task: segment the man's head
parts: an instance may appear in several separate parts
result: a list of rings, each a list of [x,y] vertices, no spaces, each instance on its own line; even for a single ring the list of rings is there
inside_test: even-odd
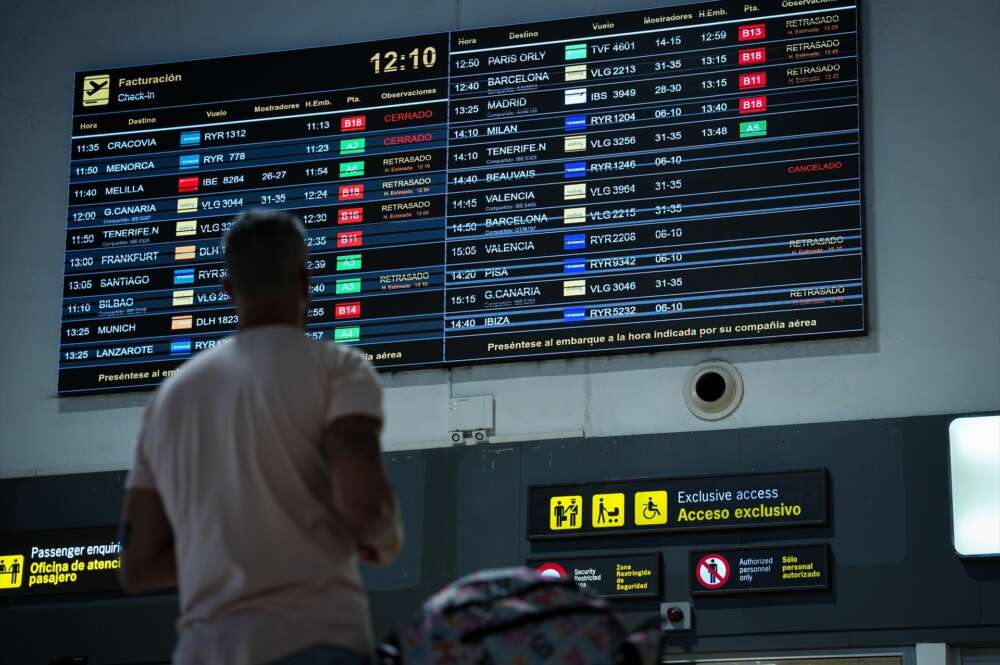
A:
[[[306,261],[307,252],[304,227],[298,218],[288,213],[267,211],[247,211],[238,216],[224,238],[225,262],[228,275],[223,283],[240,315],[242,327],[275,323],[302,324],[309,293],[309,283]]]

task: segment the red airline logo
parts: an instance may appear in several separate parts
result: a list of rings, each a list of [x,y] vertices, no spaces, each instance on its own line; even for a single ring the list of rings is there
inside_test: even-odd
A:
[[[335,319],[348,319],[359,318],[361,315],[361,304],[358,300],[354,302],[338,303],[335,309]]]
[[[767,84],[765,71],[758,71],[739,75],[739,89],[742,90],[764,88]]]
[[[767,100],[766,96],[760,96],[758,97],[753,97],[741,98],[739,101],[739,114],[747,114],[763,112],[767,110]]]
[[[341,130],[345,132],[352,131],[363,131],[366,126],[366,115],[355,115],[353,116],[348,116],[342,117],[340,122]]]
[[[738,41],[750,41],[762,39],[766,38],[766,24],[762,23],[756,23],[739,26],[738,31]]]
[[[199,179],[196,175],[195,177],[184,177],[178,179],[178,193],[184,193],[197,192],[199,189]]]
[[[337,234],[337,248],[342,248],[361,247],[363,243],[363,231],[345,231]]]
[[[767,62],[766,49],[762,47],[758,48],[738,50],[738,61],[741,66],[763,63]]]
[[[364,184],[352,184],[350,185],[343,185],[338,187],[338,200],[342,201],[351,200],[359,200],[364,198]]]
[[[339,210],[338,215],[338,224],[351,224],[364,222],[364,209],[360,207],[353,207]]]

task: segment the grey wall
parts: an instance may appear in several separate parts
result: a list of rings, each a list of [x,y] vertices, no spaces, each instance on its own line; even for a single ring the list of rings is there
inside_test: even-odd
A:
[[[952,550],[947,465],[947,416],[718,431],[567,440],[388,453],[390,476],[399,493],[408,540],[402,557],[389,568],[365,570],[377,632],[381,636],[407,619],[429,595],[457,577],[481,568],[520,565],[528,555],[609,550],[660,550],[663,559],[665,599],[686,600],[690,593],[689,551],[785,543],[831,543],[833,567],[831,591],[697,598],[694,633],[669,639],[671,654],[737,652],[767,658],[785,651],[868,649],[937,641],[962,646],[1000,644],[1000,559],[961,561]],[[527,485],[606,479],[828,468],[830,481],[830,520],[827,526],[698,532],[534,542],[526,541]],[[45,663],[50,656],[88,655],[91,665],[164,662],[172,649],[176,602],[172,595],[137,599],[110,598],[27,604],[0,603],[0,625],[19,640],[0,649],[0,663]],[[115,523],[123,478],[122,472],[0,481],[0,529],[65,528]],[[616,604],[631,623],[657,615],[658,602],[639,600]]]
[[[1000,403],[1000,309],[997,305],[1000,257],[1000,125],[995,118],[1000,92],[1000,41],[985,27],[1000,24],[1000,3],[986,0],[871,0],[866,11],[866,99],[872,336],[860,339],[530,363],[388,375],[388,445],[397,450],[442,444],[448,395],[495,394],[498,440],[610,436],[995,409]],[[55,399],[72,74],[74,70],[302,47],[450,29],[640,8],[658,0],[342,0],[227,0],[204,2],[197,0],[6,0],[0,7],[0,77],[0,226],[0,303],[0,474],[10,476],[127,466],[144,396]],[[729,359],[743,370],[747,393],[742,409],[721,424],[707,425],[687,414],[680,397],[682,379],[690,366],[711,356]]]

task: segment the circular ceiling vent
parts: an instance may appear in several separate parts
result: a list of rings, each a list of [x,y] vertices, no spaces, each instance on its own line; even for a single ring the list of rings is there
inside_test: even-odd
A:
[[[707,361],[696,366],[688,373],[684,388],[684,396],[687,407],[696,417],[706,420],[720,420],[730,415],[741,403],[744,389],[742,377],[736,367],[725,361]]]

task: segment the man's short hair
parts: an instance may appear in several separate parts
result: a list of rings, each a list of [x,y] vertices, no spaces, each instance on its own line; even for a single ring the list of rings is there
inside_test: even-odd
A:
[[[306,234],[303,224],[295,215],[280,211],[250,210],[240,214],[224,237],[225,263],[230,283],[237,293],[251,299],[279,296],[295,289],[300,285],[304,273],[307,253],[305,240]]]

